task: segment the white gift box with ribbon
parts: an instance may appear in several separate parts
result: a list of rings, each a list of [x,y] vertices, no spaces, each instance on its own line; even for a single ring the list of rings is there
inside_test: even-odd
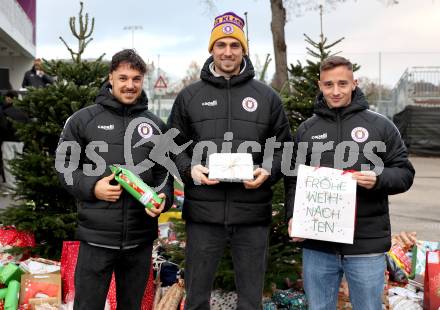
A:
[[[209,173],[208,178],[217,180],[225,182],[241,182],[247,180],[253,180],[253,162],[252,155],[248,153],[214,153],[209,156],[209,165],[208,163]]]

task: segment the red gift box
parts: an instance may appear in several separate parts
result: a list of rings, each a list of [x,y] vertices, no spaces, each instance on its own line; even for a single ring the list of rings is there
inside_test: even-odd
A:
[[[440,308],[440,251],[427,251],[426,256],[425,276],[424,281],[424,310],[436,310]]]
[[[15,227],[9,226],[0,227],[0,246],[26,247],[35,247],[35,239],[33,234],[29,232],[21,231],[17,230]]]
[[[74,285],[74,276],[80,242],[76,241],[65,241],[63,244],[61,259],[61,276],[63,292],[62,293],[63,302],[66,303],[73,301],[75,292]],[[154,282],[152,264],[151,266],[149,277],[142,301],[141,310],[152,310],[154,297]],[[116,310],[117,303],[116,302],[116,291],[115,278],[113,273],[107,299],[110,305],[111,310]]]

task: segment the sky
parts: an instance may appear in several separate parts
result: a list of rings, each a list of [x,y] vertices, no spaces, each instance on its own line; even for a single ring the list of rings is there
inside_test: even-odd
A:
[[[105,53],[108,60],[113,54],[124,48],[135,48],[145,61],[159,63],[161,69],[167,72],[171,79],[177,80],[184,77],[192,60],[202,65],[209,55],[207,48],[214,17],[228,11],[233,11],[242,17],[247,11],[250,56],[255,65],[258,61],[263,62],[269,52],[273,58],[272,36],[270,31],[271,13],[269,0],[213,0],[211,7],[202,0],[163,0],[159,1],[143,0],[84,0],[84,12],[95,18],[95,28],[92,35],[93,40],[86,49],[84,58],[95,58]],[[362,66],[355,77],[367,77],[372,80],[390,87],[394,86],[407,68],[417,66],[440,66],[440,0],[399,0],[397,5],[387,6],[384,0],[348,0],[333,7],[325,7],[323,18],[323,32],[330,43],[342,37],[346,38],[332,50]],[[71,33],[68,23],[69,16],[77,16],[79,9],[79,0],[37,0],[37,56],[48,59],[71,58],[69,53],[58,37],[61,36],[75,49],[77,42]],[[288,6],[288,21],[285,28],[288,58],[288,63],[304,62],[309,56],[305,55],[308,44],[304,41],[304,33],[319,41],[320,27],[319,11],[310,10],[299,11]],[[272,77],[274,70],[274,60],[268,69],[268,78]],[[140,26],[143,28],[133,31],[123,29],[128,26]]]

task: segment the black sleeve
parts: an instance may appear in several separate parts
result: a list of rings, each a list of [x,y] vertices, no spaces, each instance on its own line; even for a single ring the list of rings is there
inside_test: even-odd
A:
[[[374,190],[378,190],[384,192],[389,195],[401,193],[407,191],[411,186],[413,182],[415,174],[415,170],[408,158],[408,153],[403,141],[398,130],[391,122],[387,120],[385,134],[386,140],[385,138],[386,151],[383,157],[383,169],[382,173],[378,175]]]
[[[176,128],[179,132],[175,139],[175,140],[178,145],[182,145],[186,143],[191,140],[189,118],[186,111],[185,106],[185,98],[183,92],[185,91],[181,91],[177,96],[173,105],[167,124],[167,128]],[[180,175],[181,180],[186,184],[193,181],[191,175],[191,163],[192,159],[187,150],[192,146],[188,147],[182,152],[176,155],[173,155],[173,159],[176,165]]]
[[[96,183],[102,176],[89,176],[85,175],[82,169],[83,159],[85,155],[86,144],[81,137],[81,131],[85,130],[85,126],[81,123],[77,115],[74,115],[67,120],[64,128],[61,134],[56,154],[57,167],[64,164],[64,167],[78,167],[71,173],[73,181],[70,185],[67,181],[69,173],[61,172],[57,170],[60,181],[70,194],[72,194],[76,199],[86,201],[93,201],[97,200],[94,194],[94,188]],[[59,147],[63,145],[71,144],[69,148]]]
[[[271,130],[269,138],[275,137],[275,141],[281,143],[281,147],[274,149],[272,164],[270,175],[268,182],[272,185],[281,179],[282,175],[281,170],[281,166],[283,150],[284,143],[292,141],[292,138],[290,130],[290,126],[281,100],[279,96],[273,92],[271,102],[272,100],[271,122],[270,126]]]
[[[165,207],[163,212],[168,211],[171,207],[173,203],[174,199],[174,177],[164,166],[159,163],[155,163],[152,169],[153,174],[155,181],[155,186],[160,186],[163,182],[163,186],[159,193],[164,193],[166,196],[166,202]],[[163,133],[167,131],[167,127],[162,121],[159,125],[162,132]]]
[[[0,132],[5,133],[7,129],[7,120],[5,115],[3,111],[3,109],[0,105]],[[0,143],[3,139],[3,133],[0,139]]]
[[[43,80],[44,85],[50,84],[54,84],[52,83],[54,82],[52,77],[46,74],[43,74],[42,80]]]
[[[293,215],[295,196],[296,190],[297,178],[296,174],[293,176],[284,176],[285,203],[285,217],[287,223]],[[301,141],[301,138],[305,131],[305,126],[303,122],[298,128],[295,134],[293,150],[291,162],[291,168],[294,168],[296,172],[299,165],[297,161],[298,158],[306,158],[306,154],[298,154],[298,146]]]
[[[26,88],[26,87],[30,86],[29,77],[29,72],[26,72],[24,75],[24,77],[22,83],[22,88]]]

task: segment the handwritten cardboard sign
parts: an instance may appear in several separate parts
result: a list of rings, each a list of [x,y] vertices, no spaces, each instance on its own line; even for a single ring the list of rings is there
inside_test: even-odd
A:
[[[296,192],[294,204],[294,210],[291,231],[291,236],[312,239],[343,243],[353,244],[354,229],[356,202],[356,181],[352,179],[351,173],[345,173],[341,170],[323,167],[318,168],[300,165],[298,169]]]

